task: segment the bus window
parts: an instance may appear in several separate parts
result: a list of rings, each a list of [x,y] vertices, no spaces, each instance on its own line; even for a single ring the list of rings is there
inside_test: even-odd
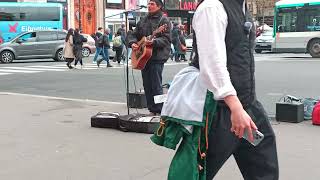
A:
[[[309,8],[305,11],[304,22],[305,20],[305,25],[304,30],[307,31],[320,31],[320,8],[318,7],[313,7],[311,8],[313,9]]]
[[[20,11],[19,7],[0,7],[0,21],[18,21],[19,19],[19,11]]]
[[[278,15],[277,19],[277,23],[278,27],[277,28],[277,32],[296,32],[297,30],[296,23],[297,25],[297,9],[280,9]]]

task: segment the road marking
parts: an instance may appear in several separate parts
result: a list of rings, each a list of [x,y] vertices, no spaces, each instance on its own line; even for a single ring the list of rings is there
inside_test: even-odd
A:
[[[8,75],[13,73],[0,73],[0,75]]]
[[[0,72],[4,72],[17,73],[35,73],[44,72],[42,71],[29,71],[21,70],[7,69],[0,69]],[[8,68],[6,67],[1,67],[4,68]]]
[[[39,71],[43,71],[41,72],[46,71],[66,71],[67,69],[65,70],[61,69],[57,69],[43,68],[38,68],[24,67],[4,67],[2,68],[11,69],[17,69],[24,70],[29,70],[34,71],[32,70]],[[25,71],[27,72],[29,71]]]
[[[95,100],[85,99],[80,99],[68,98],[60,97],[50,96],[38,95],[28,94],[18,93],[4,92],[0,92],[0,95],[11,95],[20,96],[31,97],[47,99],[62,100],[72,101],[81,102],[99,103],[109,104],[120,105],[127,105],[127,103],[120,102],[104,101]]]

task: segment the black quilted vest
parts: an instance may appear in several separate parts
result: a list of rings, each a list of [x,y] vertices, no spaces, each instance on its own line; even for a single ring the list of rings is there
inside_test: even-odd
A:
[[[254,75],[255,67],[254,63],[253,52],[255,36],[255,30],[253,25],[250,32],[246,31],[244,26],[245,22],[250,22],[253,24],[251,16],[248,11],[245,15],[243,12],[243,0],[220,0],[224,7],[228,17],[228,23],[225,40],[226,44],[227,56],[227,68],[230,74],[232,84],[236,90],[239,98],[241,102],[244,107],[248,107],[256,98],[255,89],[255,79]],[[195,56],[191,64],[199,69],[199,58],[197,50],[196,39],[196,34],[194,33],[193,47],[195,52]]]

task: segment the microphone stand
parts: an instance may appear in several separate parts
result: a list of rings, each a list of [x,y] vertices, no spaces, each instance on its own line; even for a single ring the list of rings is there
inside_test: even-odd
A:
[[[126,85],[126,90],[127,106],[127,112],[128,116],[130,114],[129,101],[129,65],[128,60],[129,62],[129,57],[128,57],[129,55],[128,46],[127,44],[125,45],[126,49],[126,80],[127,80]],[[125,14],[126,26],[126,34],[128,31],[128,23],[127,25],[128,19],[128,14],[142,9],[147,7],[145,6],[138,6],[138,8],[125,11],[121,13],[116,14],[109,16],[104,17],[105,19],[116,16],[123,14]]]

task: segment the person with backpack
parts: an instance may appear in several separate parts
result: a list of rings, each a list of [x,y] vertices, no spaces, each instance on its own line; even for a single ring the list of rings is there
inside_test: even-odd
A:
[[[110,30],[108,29],[106,29],[104,34],[98,39],[98,45],[101,49],[100,51],[102,52],[103,58],[103,59],[97,60],[97,66],[100,67],[100,63],[104,60],[107,62],[107,67],[112,67],[112,66],[109,61],[109,56],[108,49],[110,49],[110,45],[109,38]]]
[[[113,41],[113,51],[117,52],[116,53],[116,60],[118,63],[119,64],[120,64],[122,57],[123,48],[123,44],[125,43],[123,40],[120,32],[117,32],[115,37]]]
[[[95,39],[96,52],[94,57],[93,62],[94,63],[96,64],[98,56],[101,55],[106,59],[104,55],[104,53],[102,53],[103,49],[102,48],[102,43],[99,44],[98,42],[99,38],[103,35],[103,28],[101,27],[99,27],[97,33],[96,31],[95,36],[94,41]]]

